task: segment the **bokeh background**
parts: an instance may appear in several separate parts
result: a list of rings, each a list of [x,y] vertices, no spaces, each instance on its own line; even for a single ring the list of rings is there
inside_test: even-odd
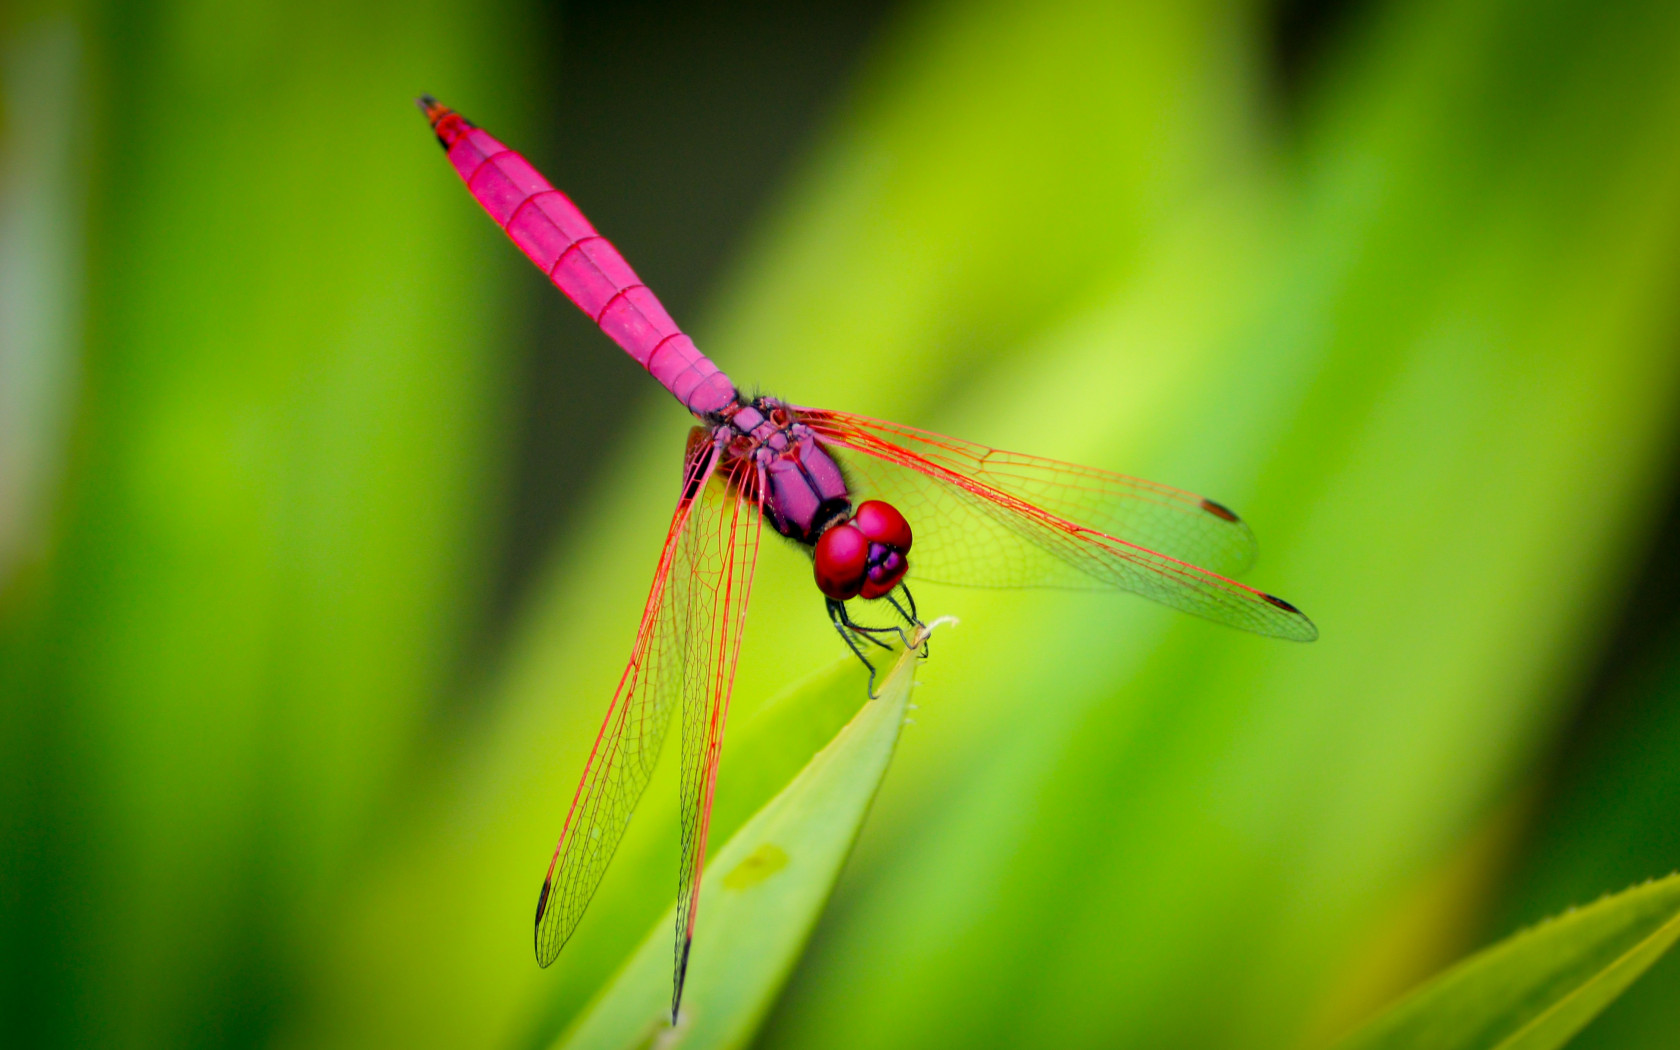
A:
[[[628,647],[677,484],[684,414],[546,284],[469,200],[409,101],[429,90],[529,156],[577,201],[741,384],[1204,490],[1244,512],[1263,544],[1253,580],[1313,614],[1324,636],[1310,647],[1251,638],[1123,597],[924,589],[923,608],[962,617],[921,673],[920,710],[813,941],[757,1038],[763,1047],[937,1046],[1320,1047],[1452,960],[1524,924],[1680,865],[1680,520],[1675,483],[1680,380],[1680,6],[1658,0],[1034,3],[658,3],[14,3],[0,12],[0,1028],[13,1046],[548,1046],[670,902],[674,829],[639,820],[576,940],[549,972],[530,959],[531,904],[565,804]],[[797,552],[762,555],[732,719],[841,656]],[[1591,1047],[1670,1047],[1680,1031],[1680,961],[1668,959],[1580,1037]]]

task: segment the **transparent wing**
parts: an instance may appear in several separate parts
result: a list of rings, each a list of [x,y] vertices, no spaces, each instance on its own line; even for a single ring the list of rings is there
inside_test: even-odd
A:
[[[1005,451],[911,427],[838,412],[798,408],[799,415],[830,440],[869,452],[872,445],[891,447],[1069,521],[1123,541],[1226,576],[1240,575],[1252,566],[1258,548],[1251,530],[1229,508],[1205,497],[1143,479],[1021,453]]]
[[[549,966],[574,931],[598,887],[656,764],[672,711],[684,687],[684,660],[691,647],[691,632],[706,625],[697,623],[692,601],[696,574],[705,571],[689,538],[695,524],[696,510],[715,470],[710,442],[691,442],[685,462],[683,490],[669,528],[629,662],[618,685],[589,758],[540,891],[535,924],[535,948],[539,965]]]
[[[855,498],[881,498],[897,506],[913,526],[910,578],[957,585],[995,587],[1117,587],[1193,614],[1260,634],[1307,642],[1318,635],[1310,620],[1287,602],[1223,576],[1251,563],[1255,547],[1251,533],[1235,514],[1211,500],[1141,480],[1051,460],[998,450],[925,431],[839,412],[799,408],[794,410],[824,444],[839,449]]]
[[[742,459],[725,473],[721,469],[702,495],[683,537],[684,561],[693,568],[682,580],[682,589],[673,595],[673,608],[685,610],[687,647],[683,660],[683,760],[681,776],[681,837],[672,1015],[675,1024],[699,905],[699,892],[719,757],[760,537],[761,509],[757,493],[762,491],[752,465]]]

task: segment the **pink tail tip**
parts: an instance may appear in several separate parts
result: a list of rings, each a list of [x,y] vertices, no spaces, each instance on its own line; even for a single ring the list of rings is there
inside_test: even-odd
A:
[[[418,107],[426,117],[443,148],[447,150],[474,126],[448,107],[440,103],[433,97],[428,94],[423,94],[415,100]]]

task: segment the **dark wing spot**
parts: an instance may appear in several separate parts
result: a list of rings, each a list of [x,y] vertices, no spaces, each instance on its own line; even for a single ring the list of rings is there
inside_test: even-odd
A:
[[[1200,501],[1202,509],[1227,522],[1236,523],[1239,519],[1237,515],[1227,507],[1211,499],[1204,498]]]
[[[1262,593],[1262,597],[1271,604],[1288,612],[1298,615],[1302,615],[1298,609],[1286,601],[1270,594]]]
[[[544,914],[551,888],[551,883],[549,878],[545,876],[545,880],[540,891],[536,912],[536,923],[540,925]]]
[[[686,973],[693,938],[689,936],[684,939],[677,960],[673,993],[671,1004],[671,1022],[674,1027],[678,1023],[679,1015],[679,1009],[686,977]]]

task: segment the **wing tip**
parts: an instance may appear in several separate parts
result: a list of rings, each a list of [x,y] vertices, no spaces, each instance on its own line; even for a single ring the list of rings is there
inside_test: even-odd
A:
[[[692,933],[685,936],[682,944],[679,949],[674,980],[673,994],[671,1004],[671,1023],[674,1028],[678,1024],[679,1010],[686,978],[686,973],[692,941]]]
[[[1317,627],[1301,610],[1285,600],[1269,593],[1259,592],[1262,598],[1271,605],[1289,614],[1291,618],[1288,622],[1291,629],[1280,633],[1279,636],[1288,640],[1303,642],[1311,642],[1317,640],[1319,633]]]
[[[558,955],[558,945],[552,944],[552,938],[544,940],[544,920],[550,900],[552,885],[552,874],[546,876],[540,891],[536,911],[534,931],[534,950],[539,967],[545,968],[551,964]]]
[[[1224,521],[1234,524],[1242,523],[1240,517],[1228,507],[1210,498],[1202,497],[1200,501],[1201,509]]]
[[[550,875],[545,878],[539,893],[539,899],[537,904],[535,921],[540,924],[544,916],[552,886],[552,876]]]

